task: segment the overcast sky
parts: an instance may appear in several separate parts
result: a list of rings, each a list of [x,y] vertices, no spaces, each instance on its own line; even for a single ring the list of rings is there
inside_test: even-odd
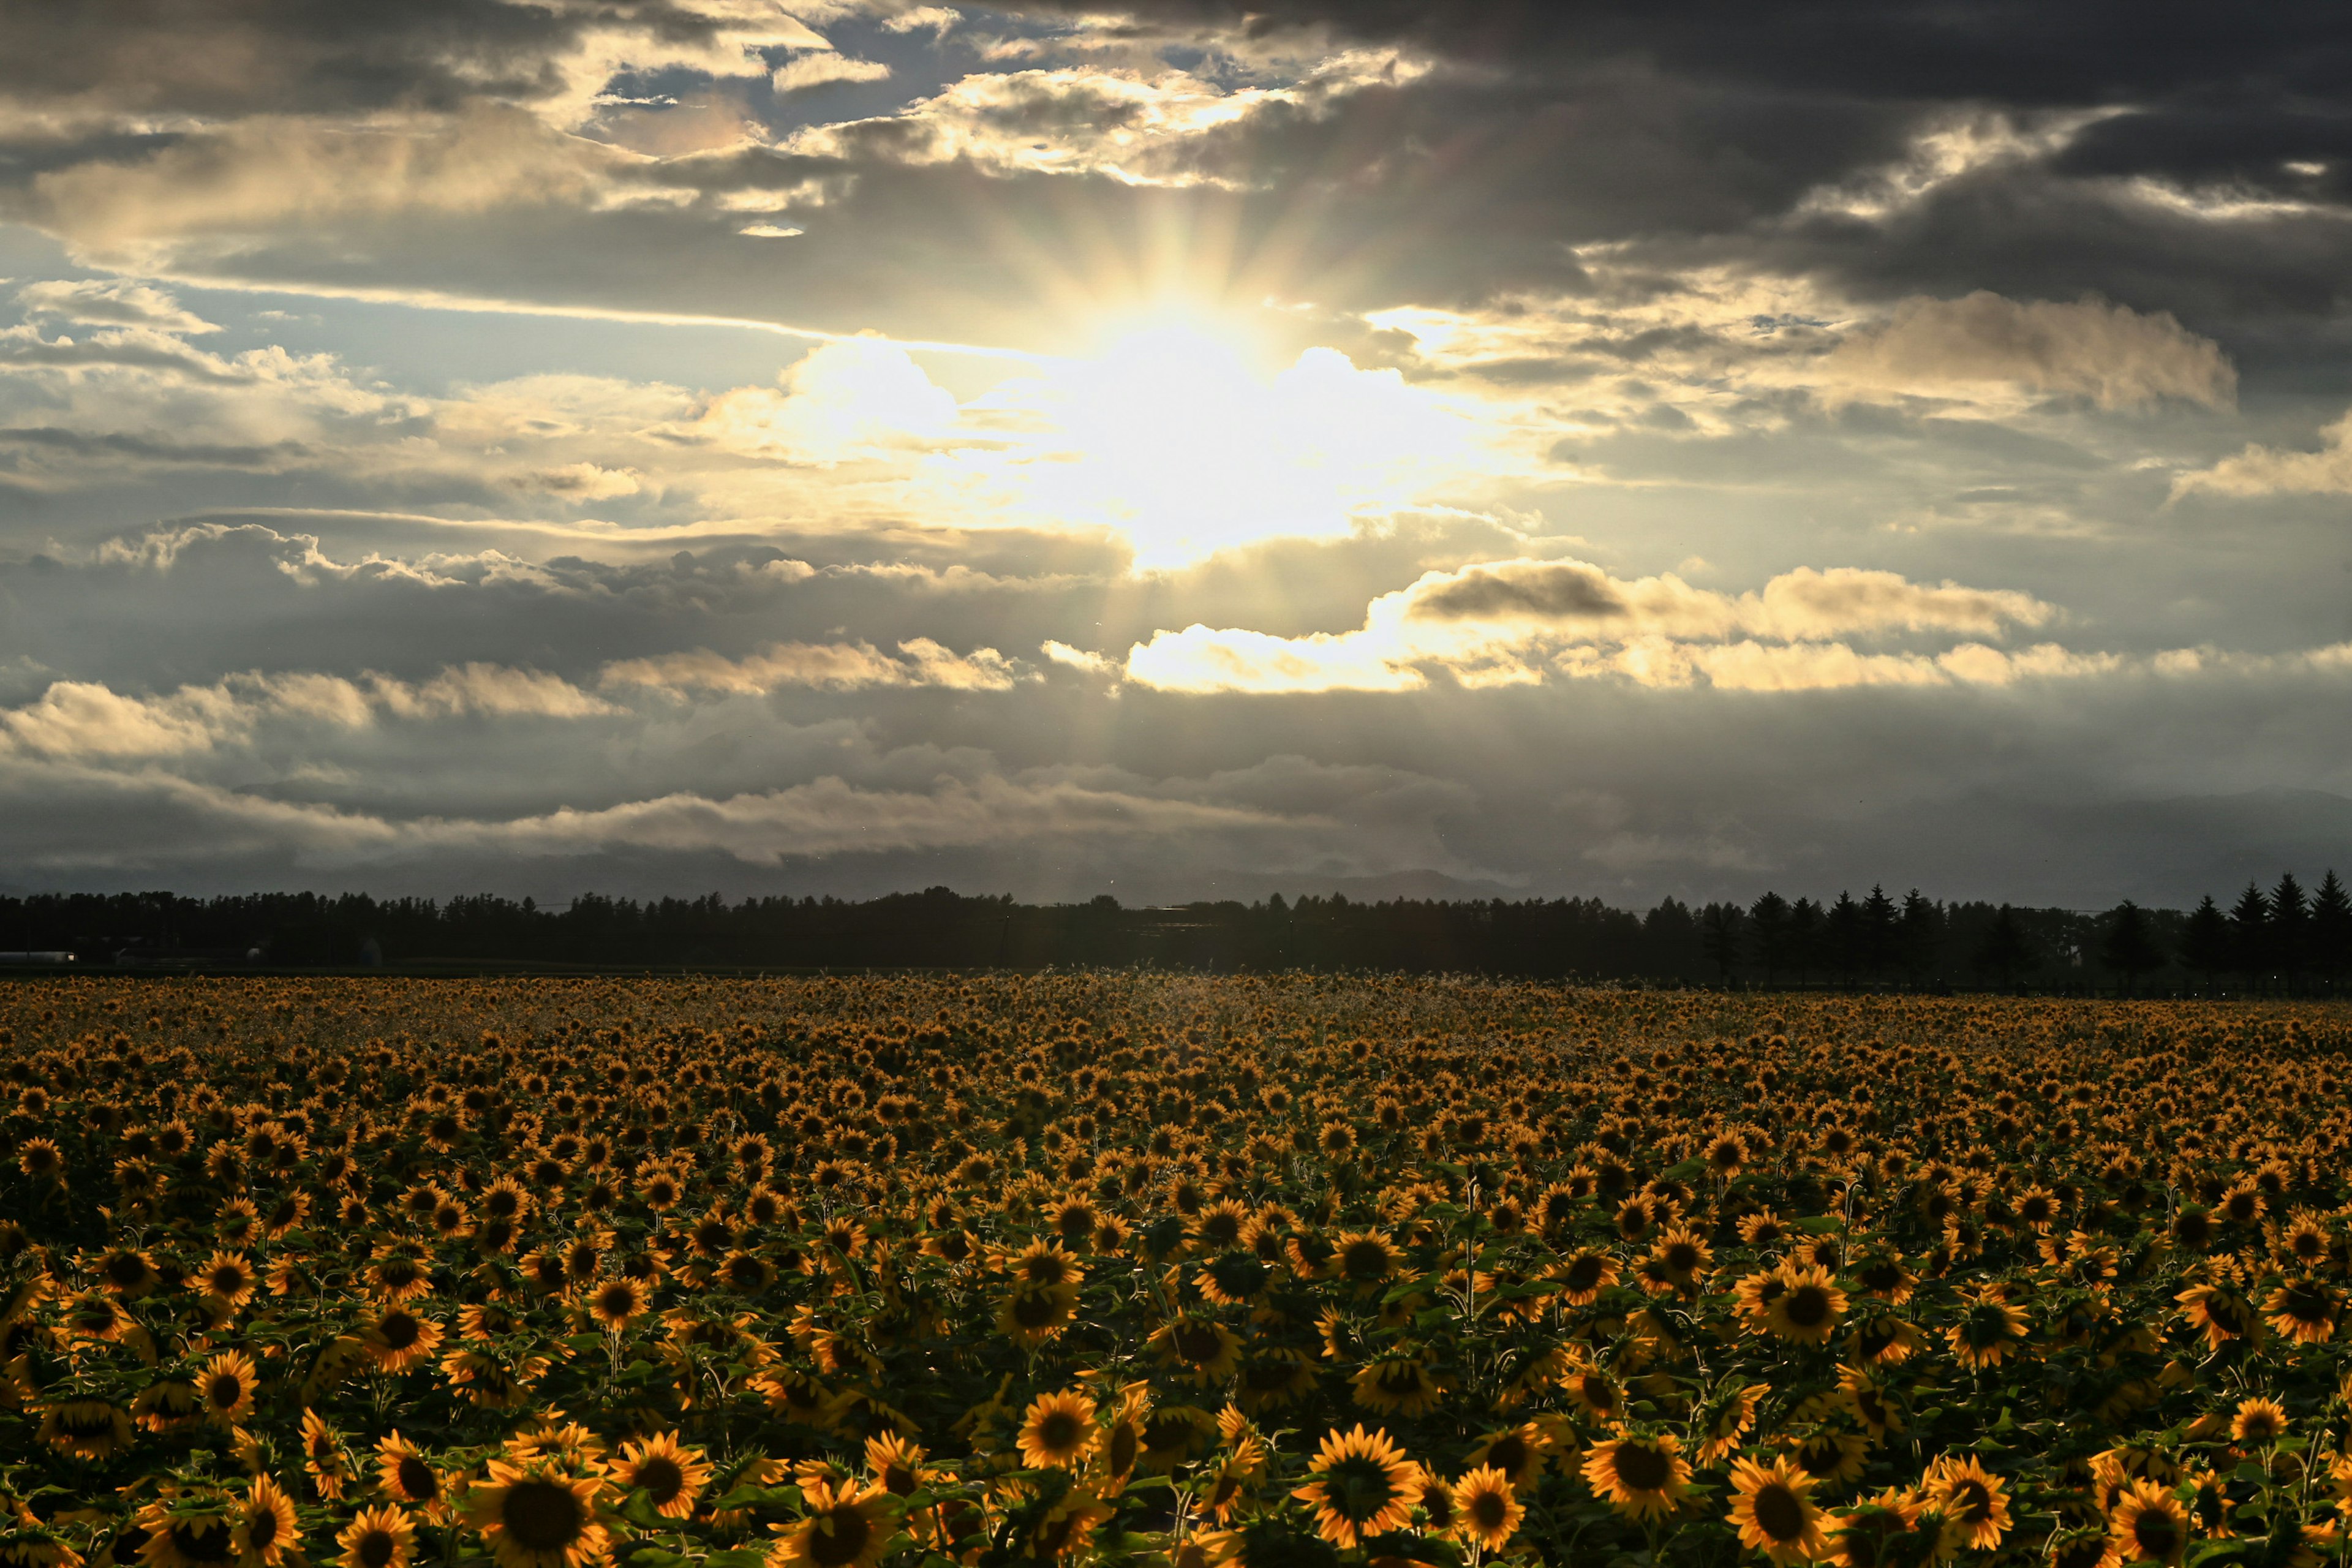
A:
[[[1046,900],[1390,890],[1696,899],[1868,887],[2092,908],[2128,896],[2166,905],[2352,858],[2352,37],[2338,8],[1818,0],[1801,5],[1178,0],[1112,10],[761,0],[125,0],[0,10],[0,888],[859,894],[936,884]]]

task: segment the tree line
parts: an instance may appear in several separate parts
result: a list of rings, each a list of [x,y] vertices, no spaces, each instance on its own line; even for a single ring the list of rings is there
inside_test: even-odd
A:
[[[1822,900],[1767,891],[1750,903],[1686,904],[1671,897],[1638,913],[1591,899],[1357,901],[1339,895],[1129,910],[1108,896],[1076,904],[1038,905],[938,888],[863,900],[790,897],[632,900],[584,894],[560,907],[493,896],[379,900],[365,894],[271,893],[198,899],[166,892],[0,896],[0,950],[20,964],[61,952],[77,966],[341,968],[449,964],[630,967],[961,968],[1146,964],[1196,970],[1354,969],[1768,987],[2336,993],[2352,977],[2352,899],[2332,869],[2309,891],[2291,874],[2268,889],[2252,884],[2225,910],[2210,896],[2187,913],[2123,903],[2100,913],[1891,895],[1883,887]]]

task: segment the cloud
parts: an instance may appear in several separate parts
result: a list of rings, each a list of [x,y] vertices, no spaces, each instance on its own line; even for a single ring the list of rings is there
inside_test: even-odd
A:
[[[547,673],[475,663],[446,669],[426,682],[412,684],[372,673],[356,680],[313,673],[246,673],[154,697],[123,695],[99,682],[56,680],[33,703],[0,710],[0,734],[9,751],[71,761],[173,757],[252,743],[260,725],[286,719],[352,730],[373,724],[379,715],[408,721],[466,717],[576,719],[612,713],[612,706]]]
[[[883,62],[854,58],[830,51],[817,51],[798,56],[774,71],[771,79],[773,90],[781,95],[832,82],[869,82],[888,79],[892,74],[891,67]]]
[[[615,662],[605,667],[599,679],[606,687],[635,686],[679,692],[693,690],[727,694],[762,694],[788,686],[845,690],[877,687],[927,687],[966,691],[1003,691],[1012,689],[1018,677],[1013,664],[993,648],[981,647],[960,656],[929,639],[918,637],[898,644],[898,658],[885,654],[867,644],[777,643],[744,659],[730,659],[706,650]]]
[[[1862,653],[1837,639],[1918,633],[1991,636],[2054,619],[2056,608],[2021,592],[1912,583],[1895,574],[1853,568],[1800,568],[1771,578],[1760,591],[1734,595],[1694,587],[1674,574],[1623,581],[1582,562],[1517,560],[1427,573],[1409,587],[1374,599],[1360,630],[1292,637],[1196,624],[1181,632],[1161,631],[1129,650],[1126,679],[1159,689],[1202,692],[1411,691],[1426,685],[1424,668],[1444,668],[1461,684],[1473,687],[1535,683],[1550,668],[1566,675],[1618,674],[1648,685],[1680,685],[1704,674],[1713,684],[1740,689],[1791,689],[1843,685],[1943,682],[1948,674],[1931,659],[1906,653]]]
[[[2321,429],[2322,447],[2316,451],[2297,451],[2254,444],[2207,468],[2183,474],[2174,481],[2174,497],[2200,493],[2236,497],[2254,497],[2289,493],[2352,494],[2352,412]]]
[[[2168,312],[2143,313],[2090,298],[2073,303],[2014,300],[1980,289],[1958,300],[1912,299],[1899,303],[1887,321],[1853,332],[1820,363],[1820,373],[1832,390],[1856,396],[1876,394],[1944,395],[1993,384],[2034,393],[2085,396],[2105,408],[2136,407],[2176,398],[2219,409],[2234,405],[2237,374],[2216,343],[2185,330]]]
[[[17,291],[17,300],[28,315],[58,318],[75,324],[142,327],[168,334],[187,335],[218,331],[221,328],[185,310],[171,293],[147,285],[120,279],[95,280],[45,280],[27,284]]]
[[[833,464],[945,435],[959,412],[953,395],[932,382],[902,346],[874,337],[856,337],[822,344],[780,374],[781,392],[761,387],[739,387],[716,398],[697,424],[697,434],[731,451]]]

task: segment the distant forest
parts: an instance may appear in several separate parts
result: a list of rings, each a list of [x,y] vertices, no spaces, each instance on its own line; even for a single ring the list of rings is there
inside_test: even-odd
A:
[[[485,895],[439,900],[286,893],[196,899],[165,893],[59,894],[0,899],[0,958],[17,966],[50,964],[69,954],[75,966],[331,968],[470,966],[795,968],[1129,966],[1217,971],[1298,969],[1465,973],[1672,984],[1908,989],[1988,988],[2068,992],[2336,994],[2352,973],[2352,900],[2332,869],[2309,891],[2290,874],[2268,890],[2251,884],[2227,910],[2209,897],[2189,913],[2123,904],[2101,913],[1891,897],[1881,889],[1825,901],[1766,893],[1748,905],[1663,901],[1643,914],[1591,899],[1362,902],[1338,896],[1129,910],[1106,895],[1084,904],[1040,906],[938,889],[860,901],[787,898],[633,900],[583,895],[562,909]]]

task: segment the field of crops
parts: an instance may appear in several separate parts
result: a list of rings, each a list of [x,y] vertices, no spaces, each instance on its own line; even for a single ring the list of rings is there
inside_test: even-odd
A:
[[[2344,1293],[2352,1276],[2351,1016],[2339,1006],[1651,994],[1461,982],[1050,975],[769,981],[19,981],[0,991],[8,1159],[0,1172],[0,1563],[18,1568],[463,1564],[533,1568],[1080,1563],[1297,1564],[1962,1563],[2317,1564],[2337,1555],[2352,1479]]]

